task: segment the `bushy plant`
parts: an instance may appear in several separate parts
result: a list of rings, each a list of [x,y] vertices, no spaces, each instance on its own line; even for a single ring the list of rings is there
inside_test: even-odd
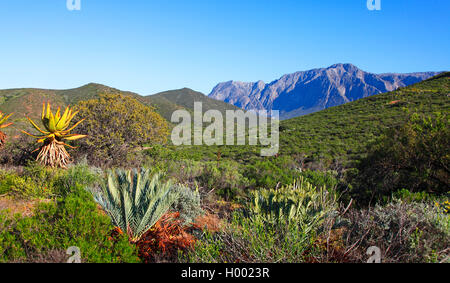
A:
[[[321,232],[323,222],[328,217],[334,217],[337,207],[335,194],[329,192],[324,188],[318,189],[303,179],[301,179],[292,185],[270,190],[266,189],[257,190],[253,192],[254,199],[252,204],[246,209],[234,213],[231,224],[223,230],[216,233],[210,233],[205,231],[196,244],[195,249],[190,252],[184,260],[191,262],[280,262],[307,262],[311,256],[315,253],[316,245],[314,245],[317,235]]]
[[[55,168],[47,168],[36,162],[30,162],[18,172],[14,171],[0,171],[0,192],[7,193],[17,198],[31,199],[34,198],[51,198],[66,195],[79,185],[86,186],[99,182],[100,177],[98,172],[93,171],[93,169],[84,164],[74,165],[70,165],[67,170],[63,170]]]
[[[236,213],[232,219],[232,223],[221,231],[213,233],[205,231],[195,245],[193,250],[183,257],[182,261],[197,263],[277,263],[300,262],[307,262],[307,257],[311,253],[310,249],[315,238],[317,226],[312,230],[302,230],[300,226],[292,222],[281,221],[277,223],[268,223],[261,217],[256,216],[246,217],[242,214]]]
[[[286,221],[291,223],[295,223],[300,226],[302,230],[309,230],[318,225],[327,217],[335,213],[337,208],[336,195],[333,191],[329,191],[324,188],[316,188],[302,178],[293,183],[295,184],[275,189],[261,189],[253,192],[254,199],[251,208],[251,213],[261,217],[266,221],[270,223],[276,223],[282,221]]]
[[[86,118],[85,122],[80,126],[79,130],[89,135],[89,139],[85,139],[81,141],[78,154],[86,156],[90,164],[103,167],[114,166],[121,166],[129,168],[132,163],[130,158],[136,158],[136,154],[138,153],[134,151],[145,144],[162,144],[166,142],[168,133],[168,125],[166,121],[150,107],[131,97],[121,95],[103,94],[97,98],[85,101],[81,101],[77,106],[81,116]]]
[[[21,135],[12,142],[10,143],[6,143],[5,147],[0,152],[0,164],[7,166],[26,166],[33,158],[32,156],[34,151],[35,143],[30,137],[25,135]]]
[[[336,171],[325,171],[327,172],[309,170],[305,170],[300,173],[301,176],[308,182],[314,186],[319,187],[324,187],[334,189],[338,186],[339,183],[338,174]]]
[[[162,164],[155,165],[167,172],[167,176],[173,178],[178,182],[193,187],[198,186],[200,191],[215,192],[219,195],[227,199],[232,199],[244,195],[246,189],[251,185],[247,178],[244,177],[242,170],[243,166],[237,162],[230,160],[225,160],[220,162],[206,161],[180,160],[175,160],[171,161],[167,161]]]
[[[410,121],[401,127],[390,130],[375,143],[370,146],[368,156],[362,160],[358,167],[358,174],[352,177],[353,188],[351,192],[352,197],[363,205],[380,201],[397,191],[406,188],[412,192],[419,192],[423,191],[434,194],[443,194],[448,192],[450,176],[448,166],[450,162],[450,133],[449,118],[443,114],[437,113],[432,116],[423,116],[416,114],[412,115]]]
[[[18,198],[28,199],[33,198],[49,198],[54,196],[54,182],[62,173],[60,170],[48,168],[31,161],[21,172],[11,171],[2,171],[0,175],[0,191],[3,191]]]
[[[378,205],[372,209],[352,210],[347,214],[346,218],[348,221],[343,239],[346,239],[347,253],[356,262],[365,262],[367,258],[366,251],[370,246],[377,246],[382,251],[382,262],[435,262],[448,261],[450,254],[448,248],[450,244],[450,217],[441,207],[425,202],[412,202],[408,203],[397,200],[385,205]]]
[[[80,249],[82,262],[135,262],[139,260],[134,246],[128,243],[128,239],[124,236],[111,237],[112,226],[109,218],[99,213],[90,193],[78,186],[73,192],[63,198],[59,198],[57,202],[41,203],[34,212],[33,216],[24,218],[17,216],[13,219],[4,214],[0,215],[0,262],[34,262],[38,255],[45,256],[55,251],[64,251],[73,245]]]
[[[162,162],[159,167],[166,172],[168,177],[175,179],[177,182],[189,185],[195,185],[195,183],[199,181],[199,177],[202,174],[204,166],[204,162],[195,161],[191,160],[186,160],[173,160]],[[204,184],[198,184],[201,186]]]
[[[282,186],[292,184],[294,180],[300,176],[299,172],[295,170],[295,166],[294,161],[287,157],[281,157],[276,159],[258,160],[251,164],[245,167],[244,172],[244,176],[249,179],[253,186],[259,188],[273,188],[277,186]]]
[[[397,199],[401,199],[402,201],[411,202],[418,202],[429,201],[435,199],[436,197],[424,191],[418,192],[412,192],[409,190],[403,189],[398,191],[394,192],[392,196]]]
[[[0,194],[9,194],[19,198],[23,198],[48,197],[51,193],[45,186],[37,183],[30,177],[23,177],[14,172],[10,172],[2,171],[0,174]]]
[[[185,225],[192,224],[195,220],[198,217],[204,213],[201,207],[201,203],[200,194],[198,188],[194,190],[184,186],[178,186],[177,189],[179,192],[179,197],[175,201],[172,206],[172,210],[173,210],[179,213],[179,217]]]
[[[248,187],[250,183],[247,178],[244,177],[242,173],[239,169],[240,167],[237,162],[229,161],[222,162],[208,162],[204,163],[201,174],[196,178],[200,186],[204,187],[210,190],[214,189],[217,194],[227,199],[233,199],[243,194],[244,193],[244,189]]]
[[[55,181],[55,186],[56,188],[55,193],[63,196],[69,194],[72,190],[78,186],[86,187],[101,183],[103,179],[103,172],[100,168],[91,167],[87,165],[87,161],[83,161],[75,165],[70,165],[67,170],[62,173]]]

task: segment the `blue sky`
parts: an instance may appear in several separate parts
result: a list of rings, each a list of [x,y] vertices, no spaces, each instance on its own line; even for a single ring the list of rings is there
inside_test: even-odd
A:
[[[364,70],[375,73],[390,72],[438,71],[449,69],[450,33],[450,0],[381,0],[382,11],[368,11],[365,0],[124,0],[81,0],[81,11],[68,11],[65,0],[0,0],[0,88],[36,87],[61,89],[77,87],[90,82],[96,82],[146,95],[166,90],[188,87],[208,94],[216,83],[229,80],[252,81],[262,80],[269,82],[287,73],[341,63],[353,63]]]

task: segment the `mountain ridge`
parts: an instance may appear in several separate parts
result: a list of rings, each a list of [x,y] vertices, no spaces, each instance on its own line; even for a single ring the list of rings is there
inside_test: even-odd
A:
[[[121,90],[101,84],[95,83],[89,83],[76,88],[64,89],[19,88],[13,88],[0,90],[0,111],[7,113],[16,113],[11,119],[19,126],[29,125],[25,118],[28,116],[34,119],[39,119],[43,101],[50,101],[53,107],[63,107],[76,104],[80,101],[96,98],[100,94],[106,93],[111,94],[120,94],[132,97],[144,104],[154,107],[158,113],[170,122],[172,112],[179,109],[193,110],[193,101],[202,101],[204,110],[215,109],[223,111],[238,109],[237,107],[208,97],[204,94],[188,88],[177,89],[150,95],[144,96],[134,92]]]
[[[247,110],[280,110],[280,119],[287,119],[308,114],[373,95],[387,92],[416,83],[440,73],[441,72],[420,72],[400,74],[396,73],[389,73],[375,74],[364,71],[349,63],[338,63],[326,68],[317,68],[283,75],[278,79],[268,83],[262,81],[252,82],[229,81],[217,84],[210,93],[209,97],[226,102]]]

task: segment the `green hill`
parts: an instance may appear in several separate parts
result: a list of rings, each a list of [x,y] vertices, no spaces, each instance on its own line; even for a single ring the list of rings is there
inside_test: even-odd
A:
[[[309,115],[288,120],[281,123],[281,153],[290,155],[303,152],[317,159],[323,157],[348,159],[363,154],[367,144],[387,129],[406,122],[411,112],[430,114],[434,112],[449,113],[450,109],[450,71],[416,84],[387,93],[376,95],[343,105],[331,108]]]
[[[32,118],[38,118],[42,109],[42,103],[45,101],[50,101],[54,107],[63,107],[69,105],[73,105],[82,100],[90,99],[102,93],[110,93],[114,94],[119,93],[141,99],[142,97],[135,93],[123,91],[99,84],[91,83],[78,88],[63,90],[39,89],[32,88],[0,90],[0,111],[7,113],[15,112],[15,115],[11,118],[16,124],[18,126],[25,123],[27,115]]]
[[[171,115],[173,111],[182,108],[193,110],[194,106],[194,102],[202,102],[203,112],[212,109],[218,110],[223,113],[227,110],[235,110],[240,108],[233,105],[217,100],[210,98],[205,95],[201,93],[188,88],[184,88],[182,89],[167,91],[155,94],[150,96],[146,96],[145,99],[147,102],[155,106],[161,115],[165,118],[170,121]]]
[[[193,109],[193,101],[202,101],[204,109],[216,109],[220,110],[237,109],[235,106],[209,98],[201,93],[188,89],[184,89],[169,91],[150,96],[142,96],[134,92],[124,91],[99,84],[91,83],[78,88],[63,90],[39,89],[34,88],[12,89],[0,90],[0,111],[7,113],[15,112],[15,115],[10,119],[15,123],[14,127],[21,128],[28,127],[26,116],[36,119],[40,116],[43,101],[50,101],[54,107],[64,107],[68,105],[74,105],[80,101],[94,98],[98,95],[103,93],[116,94],[121,93],[121,94],[133,97],[145,104],[155,107],[156,111],[169,121],[172,113],[172,112],[178,109],[185,109],[189,110]],[[8,128],[6,132],[11,131]]]

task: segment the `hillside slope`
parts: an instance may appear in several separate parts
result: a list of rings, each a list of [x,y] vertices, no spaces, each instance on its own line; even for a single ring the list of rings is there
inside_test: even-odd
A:
[[[240,108],[233,105],[217,100],[210,98],[202,93],[193,90],[188,88],[182,88],[184,89],[172,90],[163,92],[148,96],[144,98],[146,102],[156,106],[160,113],[163,117],[170,121],[171,116],[174,110],[182,108],[190,110],[194,110],[194,102],[202,102],[203,113],[204,112],[211,109],[220,111],[223,113],[227,110],[235,110]]]
[[[349,159],[364,153],[366,145],[388,128],[394,127],[407,121],[409,114],[415,112],[429,114],[436,112],[450,114],[450,71],[419,83],[387,93],[376,95],[343,105],[334,107],[312,114],[284,121],[281,124],[281,150],[283,154],[297,154],[303,152],[317,159],[321,157]]]
[[[39,89],[32,88],[0,90],[0,111],[7,112],[5,113],[15,112],[14,119],[18,119],[21,120],[28,116],[35,118],[39,117],[43,101],[50,101],[55,107],[60,106],[72,105],[82,100],[85,100],[93,98],[102,93],[106,93],[115,94],[120,93],[140,99],[138,94],[131,92],[123,91],[99,84],[91,83],[78,88],[63,90]]]
[[[19,128],[28,127],[27,116],[35,119],[39,118],[43,101],[50,101],[54,107],[64,107],[68,105],[74,105],[80,101],[94,98],[100,94],[104,93],[113,94],[121,94],[133,97],[145,104],[154,107],[156,111],[169,121],[173,112],[178,109],[186,109],[189,111],[193,110],[194,101],[202,101],[204,110],[213,109],[217,109],[222,111],[230,109],[233,110],[238,108],[235,106],[209,98],[203,94],[186,88],[184,89],[169,91],[150,96],[142,96],[136,93],[117,89],[99,84],[91,83],[78,88],[63,90],[39,89],[34,88],[12,89],[0,90],[0,111],[7,113],[15,112],[11,120],[15,123],[15,127]]]
[[[333,107],[311,114],[280,122],[280,148],[279,157],[306,158],[306,162],[311,161],[319,161],[327,165],[336,160],[343,163],[356,159],[365,154],[367,145],[382,134],[386,129],[405,123],[413,112],[422,113],[429,115],[435,112],[450,114],[450,71],[424,81],[392,92],[375,95],[342,105]],[[173,148],[183,156],[196,159],[207,160],[217,160],[217,153],[220,152],[222,159],[231,159],[246,162],[252,162],[261,159],[259,146],[250,146],[190,146]]]
[[[287,119],[319,111],[331,107],[354,101],[369,96],[390,91],[422,81],[437,74],[436,72],[430,72],[403,74],[374,74],[366,72],[351,64],[336,64],[326,68],[315,69],[284,75],[279,79],[267,84],[262,81],[251,83],[231,81],[218,84],[210,93],[209,97],[230,103],[247,110],[279,110],[281,119]]]

